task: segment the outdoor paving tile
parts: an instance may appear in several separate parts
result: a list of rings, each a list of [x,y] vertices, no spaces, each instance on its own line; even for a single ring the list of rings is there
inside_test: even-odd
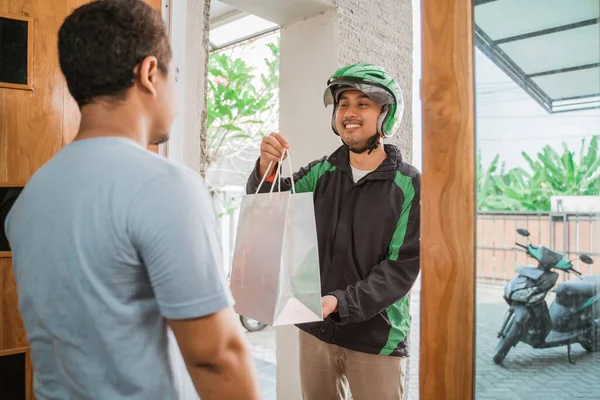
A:
[[[537,350],[521,343],[510,351],[503,366],[498,366],[493,363],[492,356],[497,340],[496,333],[500,326],[507,306],[501,296],[502,287],[478,286],[477,295],[486,302],[477,302],[476,313],[477,328],[476,345],[476,400],[496,400],[577,399],[600,400],[600,353],[592,354],[587,352],[577,344],[572,347],[572,355],[577,364],[572,366],[568,361],[566,347]],[[263,399],[274,400],[276,377],[275,332],[273,328],[267,328],[262,331],[247,334],[253,347],[261,384]],[[419,292],[414,290],[411,299],[411,308],[413,315],[413,328],[411,334],[411,350],[408,362],[408,391],[407,400],[417,400],[419,384],[418,380],[419,364]]]

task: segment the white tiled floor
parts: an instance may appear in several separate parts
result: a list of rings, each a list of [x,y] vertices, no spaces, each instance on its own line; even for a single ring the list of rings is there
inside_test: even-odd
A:
[[[268,327],[259,332],[247,332],[246,334],[251,344],[258,371],[262,397],[263,400],[276,400],[276,362],[275,345],[276,341],[274,328]]]

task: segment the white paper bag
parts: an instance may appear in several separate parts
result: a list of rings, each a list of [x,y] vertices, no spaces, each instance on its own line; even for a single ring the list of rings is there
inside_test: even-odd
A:
[[[257,194],[264,181],[264,176],[255,194],[244,196],[242,201],[237,232],[230,285],[235,302],[235,310],[239,314],[273,326],[296,324],[322,320],[320,272],[313,195],[312,193],[295,193],[295,187],[292,178],[292,192],[273,192],[273,184],[270,193]],[[279,170],[275,177],[280,186]],[[291,162],[287,153],[291,172]]]

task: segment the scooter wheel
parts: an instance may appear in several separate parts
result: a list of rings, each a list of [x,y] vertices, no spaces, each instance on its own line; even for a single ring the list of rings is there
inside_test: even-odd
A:
[[[502,364],[506,356],[512,347],[514,347],[519,342],[518,335],[519,327],[513,315],[511,319],[508,323],[504,331],[504,335],[500,339],[496,347],[494,352],[493,359],[494,363],[498,365]]]
[[[596,328],[590,335],[580,342],[581,346],[588,352],[593,353],[600,351],[600,328],[596,327]]]
[[[240,316],[240,321],[243,327],[250,332],[255,332],[260,331],[266,327],[266,325],[256,320],[252,319],[242,316]]]
[[[600,351],[600,345],[599,347],[598,343],[593,343],[590,341],[581,341],[580,343],[583,348],[588,352],[592,353]]]

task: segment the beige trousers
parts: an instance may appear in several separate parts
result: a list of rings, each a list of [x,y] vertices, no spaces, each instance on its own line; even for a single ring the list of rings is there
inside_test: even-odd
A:
[[[354,400],[402,400],[405,369],[405,359],[398,357],[384,356],[364,353],[350,350],[326,343],[300,330],[299,337],[300,375],[303,400],[346,400],[348,388]]]

